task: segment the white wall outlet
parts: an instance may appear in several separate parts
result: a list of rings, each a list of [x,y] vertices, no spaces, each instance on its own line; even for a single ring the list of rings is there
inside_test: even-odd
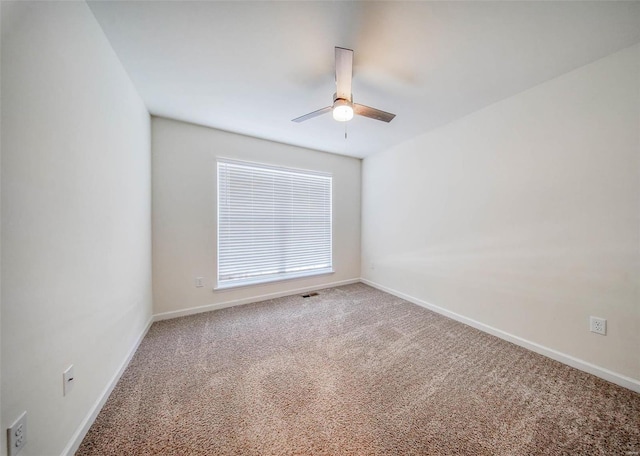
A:
[[[67,396],[73,388],[75,382],[74,369],[74,365],[70,365],[63,373],[63,396]]]
[[[26,444],[27,438],[26,410],[20,416],[7,430],[8,456],[13,456],[18,454]]]
[[[598,334],[605,335],[606,335],[606,319],[601,318],[592,316],[590,318],[590,331]]]
[[[195,286],[198,287],[203,287],[204,285],[204,278],[202,277],[196,277],[195,280]]]

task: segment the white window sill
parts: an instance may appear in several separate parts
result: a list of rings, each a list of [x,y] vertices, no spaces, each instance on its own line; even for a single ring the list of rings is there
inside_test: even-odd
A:
[[[325,269],[318,272],[309,272],[276,277],[250,280],[244,280],[231,283],[219,284],[212,289],[215,291],[224,291],[244,287],[258,285],[262,285],[279,282],[283,282],[306,278],[316,277],[318,276],[334,274],[336,272],[332,269],[328,270]]]

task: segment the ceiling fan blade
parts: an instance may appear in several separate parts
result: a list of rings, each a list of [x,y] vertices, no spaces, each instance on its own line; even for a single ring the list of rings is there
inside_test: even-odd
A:
[[[304,115],[294,119],[291,121],[299,123],[310,119],[319,116],[332,110],[332,106],[328,106],[315,111]]]
[[[337,98],[342,98],[347,100],[351,100],[352,94],[352,77],[353,55],[353,50],[337,47],[335,47],[335,57],[336,89]]]
[[[354,113],[358,115],[363,116],[382,121],[389,123],[395,116],[395,114],[390,113],[380,110],[366,106],[354,103],[353,105]]]

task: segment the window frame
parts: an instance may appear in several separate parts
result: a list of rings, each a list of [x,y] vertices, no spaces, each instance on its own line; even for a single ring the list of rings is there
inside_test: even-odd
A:
[[[263,285],[331,274],[335,273],[333,259],[333,174],[328,172],[283,166],[257,162],[217,157],[215,170],[216,190],[215,202],[216,206],[216,248],[215,281],[214,290],[227,290],[257,285]],[[284,273],[277,276],[271,276],[263,278],[227,280],[220,281],[220,243],[221,239],[220,232],[220,163],[257,168],[263,170],[271,170],[277,172],[293,174],[301,174],[309,176],[315,176],[328,179],[329,183],[329,267],[316,270],[311,270],[296,272]]]

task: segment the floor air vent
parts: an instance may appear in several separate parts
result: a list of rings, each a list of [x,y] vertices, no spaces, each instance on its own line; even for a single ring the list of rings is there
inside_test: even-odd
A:
[[[308,298],[310,297],[317,296],[318,294],[317,292],[313,292],[311,293],[300,295],[304,298]]]

